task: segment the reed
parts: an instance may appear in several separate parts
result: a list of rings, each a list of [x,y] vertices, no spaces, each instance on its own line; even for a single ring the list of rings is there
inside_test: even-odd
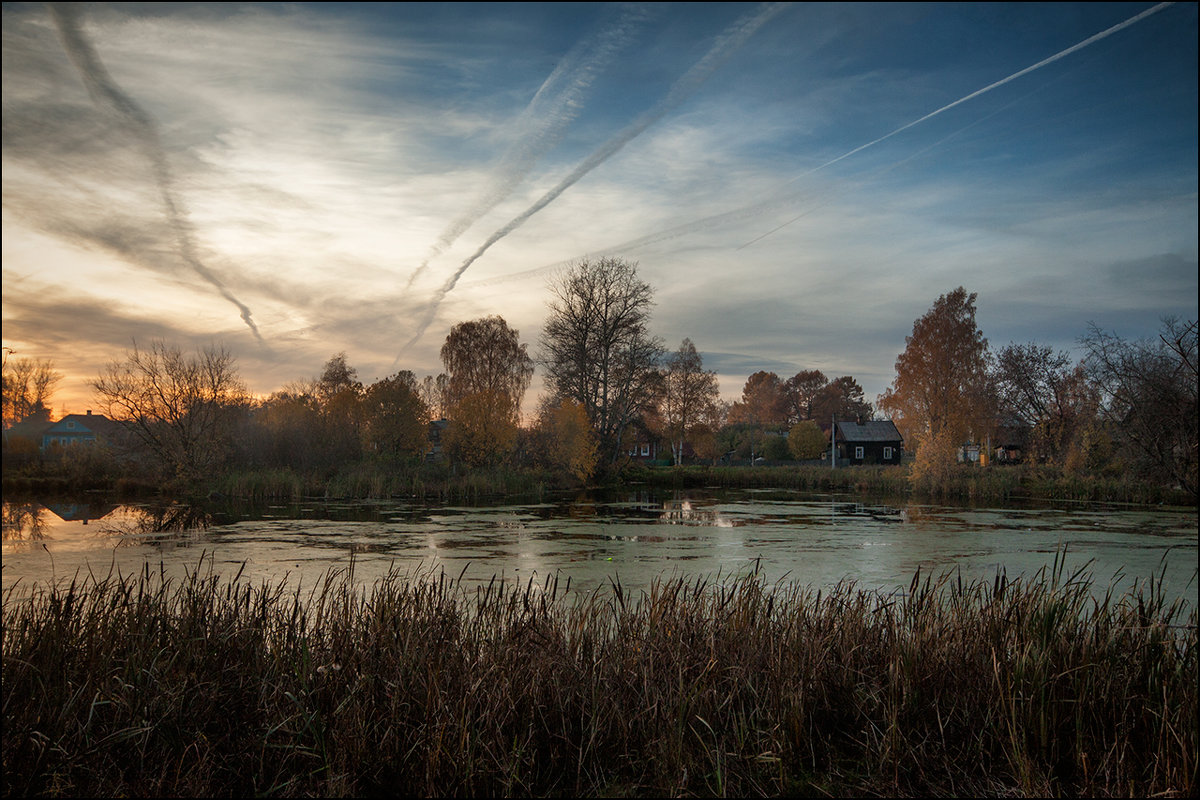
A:
[[[1197,791],[1197,616],[1165,598],[1155,581],[1125,596],[1093,600],[1088,574],[1064,575],[1060,565],[1027,580],[973,582],[916,575],[907,590],[888,596],[843,583],[826,592],[791,584],[768,585],[755,573],[734,580],[665,578],[635,597],[615,579],[606,590],[580,595],[554,580],[471,588],[443,575],[392,573],[370,586],[356,586],[350,571],[331,572],[313,587],[225,580],[200,567],[179,580],[148,568],[136,575],[81,576],[53,587],[6,591],[3,604],[4,795],[658,795],[755,796],[789,794],[1195,796]]]
[[[827,466],[791,465],[743,467],[692,466],[664,468],[652,468],[636,465],[626,469],[622,481],[674,488],[717,486],[735,488],[773,488],[821,492],[839,492],[876,495],[911,496],[922,499],[982,502],[1000,502],[1033,499],[1060,501],[1098,502],[1155,505],[1196,506],[1196,498],[1185,491],[1121,477],[1080,475],[1058,467],[1031,465],[980,467],[959,465],[945,471],[937,485],[913,488],[908,466],[862,466],[833,469]]]

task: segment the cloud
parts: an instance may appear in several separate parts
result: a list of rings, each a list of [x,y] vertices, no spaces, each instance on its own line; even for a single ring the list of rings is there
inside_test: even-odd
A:
[[[761,27],[786,8],[786,4],[775,3],[766,5],[743,17],[721,34],[707,53],[671,86],[664,98],[596,149],[555,186],[524,211],[492,234],[458,269],[435,295],[415,334],[400,354],[421,338],[432,320],[442,300],[455,286],[467,269],[497,242],[522,225],[594,169],[602,164],[685,100],[717,69]]]
[[[621,10],[618,19],[595,36],[580,42],[563,59],[538,90],[515,124],[515,141],[501,157],[489,176],[486,187],[467,209],[452,220],[439,236],[428,255],[410,276],[405,288],[411,288],[433,259],[440,255],[485,214],[510,195],[514,188],[524,180],[537,160],[559,143],[568,127],[582,112],[591,88],[600,73],[606,70],[621,51],[632,43],[640,26],[649,16],[648,10],[638,6],[628,6]]]
[[[72,6],[51,4],[49,8],[65,48],[97,105],[115,112],[127,134],[134,140],[150,163],[165,214],[181,259],[239,310],[242,319],[258,340],[262,338],[253,320],[250,309],[233,294],[219,277],[199,259],[193,239],[191,223],[182,200],[178,194],[166,153],[161,143],[157,125],[154,119],[112,79],[82,29]]]

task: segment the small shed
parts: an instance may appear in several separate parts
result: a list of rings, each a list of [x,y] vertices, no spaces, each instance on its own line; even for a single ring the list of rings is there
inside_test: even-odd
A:
[[[869,464],[900,464],[903,451],[903,439],[892,420],[869,420],[871,421],[836,422],[836,441],[839,462],[856,465]]]

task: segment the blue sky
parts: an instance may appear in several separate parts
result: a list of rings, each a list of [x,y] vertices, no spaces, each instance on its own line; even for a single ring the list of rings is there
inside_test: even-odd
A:
[[[1129,338],[1154,335],[1161,317],[1197,315],[1197,12],[1194,3],[1168,6],[962,103],[955,103],[1156,7],[1146,4],[703,4],[448,4],[88,5],[53,16],[44,5],[5,4],[3,11],[3,341],[19,356],[51,358],[66,375],[55,406],[77,411],[89,405],[88,381],[136,340],[228,345],[257,394],[317,374],[328,356],[343,350],[367,382],[405,368],[420,376],[440,371],[438,348],[455,322],[500,313],[535,353],[553,276],[577,258],[610,255],[634,260],[656,294],[653,329],[671,350],[691,337],[731,399],[759,368],[787,376],[808,368],[857,378],[872,399],[890,383],[907,333],[938,296],[961,285],[978,294],[978,323],[993,346],[1032,340],[1072,351],[1090,322]]]

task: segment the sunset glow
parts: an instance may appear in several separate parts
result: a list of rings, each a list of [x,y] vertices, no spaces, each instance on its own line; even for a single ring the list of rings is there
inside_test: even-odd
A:
[[[230,347],[251,390],[260,395],[316,373],[331,355],[343,350],[366,383],[405,368],[421,376],[442,371],[438,351],[455,322],[501,314],[535,355],[553,274],[584,255],[632,259],[655,291],[654,331],[672,349],[689,336],[732,398],[755,370],[854,375],[872,400],[890,383],[907,334],[935,297],[960,285],[978,294],[979,326],[990,342],[1036,341],[1071,350],[1090,321],[1130,339],[1154,335],[1161,317],[1197,315],[1197,9],[1194,4],[930,5],[315,4],[87,4],[53,13],[44,5],[6,4],[3,11],[3,344],[18,357],[49,358],[63,374],[53,413],[90,408],[92,378],[134,343],[159,338],[188,348],[216,342]]]

